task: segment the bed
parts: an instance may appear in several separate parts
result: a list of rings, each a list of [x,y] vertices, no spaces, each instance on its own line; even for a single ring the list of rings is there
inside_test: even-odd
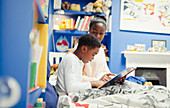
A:
[[[146,86],[131,82],[126,80],[123,84],[119,84],[99,89],[95,88],[92,89],[88,89],[84,91],[74,92],[67,95],[60,96],[58,97],[57,108],[170,108],[170,90],[163,86],[156,85],[154,86]],[[55,86],[56,82],[56,76],[52,76],[51,79],[50,83]],[[62,55],[58,55],[58,53],[55,53],[55,55],[51,55],[50,53],[51,59],[50,58],[52,64],[53,62],[53,57],[58,57],[58,58]],[[62,56],[63,57],[64,53]]]
[[[88,89],[84,91],[82,91],[71,93],[67,95],[60,96],[58,100],[57,107],[58,108],[170,108],[170,90],[163,86],[158,85],[152,86],[145,86],[135,83],[129,81],[125,81],[123,84],[119,84],[99,89],[95,88],[91,89]]]

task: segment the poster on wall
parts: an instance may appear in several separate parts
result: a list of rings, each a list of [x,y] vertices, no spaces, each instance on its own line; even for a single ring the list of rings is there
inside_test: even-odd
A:
[[[146,32],[163,33],[170,34],[170,0],[121,0],[121,8],[120,25],[120,30],[141,31],[144,32]]]

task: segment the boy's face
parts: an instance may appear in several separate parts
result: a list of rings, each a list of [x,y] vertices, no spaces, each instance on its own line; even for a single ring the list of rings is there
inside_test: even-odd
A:
[[[88,63],[88,62],[93,60],[95,55],[99,52],[99,48],[97,47],[93,49],[90,49],[90,50],[86,47],[87,48],[85,52],[84,50],[84,56],[83,54],[82,60],[84,63]]]

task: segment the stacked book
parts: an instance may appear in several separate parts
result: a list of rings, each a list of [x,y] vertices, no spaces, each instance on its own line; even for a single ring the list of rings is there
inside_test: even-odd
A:
[[[85,15],[84,18],[81,18],[81,16],[78,16],[78,17],[75,24],[75,29],[81,31],[88,31],[89,24],[91,20],[94,16],[89,16]]]

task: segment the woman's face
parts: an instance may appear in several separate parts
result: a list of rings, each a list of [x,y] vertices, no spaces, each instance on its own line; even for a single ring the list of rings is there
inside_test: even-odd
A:
[[[105,27],[103,24],[104,23],[96,23],[92,25],[89,31],[89,33],[95,36],[101,41],[102,41],[105,35],[106,28]]]

